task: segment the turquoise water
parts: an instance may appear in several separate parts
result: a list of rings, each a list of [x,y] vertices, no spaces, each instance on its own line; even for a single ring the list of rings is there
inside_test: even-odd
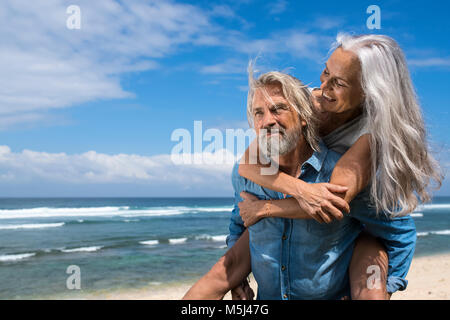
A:
[[[229,218],[233,203],[233,198],[102,198],[10,199],[2,198],[0,202],[0,299],[44,297],[67,293],[66,281],[69,276],[66,272],[69,265],[76,265],[81,269],[81,289],[88,291],[141,287],[196,279],[207,271],[225,251],[225,238],[228,232]],[[439,197],[431,203],[417,209],[413,215],[418,233],[416,256],[448,252],[450,248],[450,197]]]

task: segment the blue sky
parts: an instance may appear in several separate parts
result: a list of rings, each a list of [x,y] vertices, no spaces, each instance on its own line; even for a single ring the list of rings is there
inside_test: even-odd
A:
[[[177,127],[193,131],[194,120],[202,120],[204,128],[248,128],[245,111],[247,78],[246,67],[249,60],[258,56],[258,65],[261,71],[276,70],[288,71],[308,84],[317,85],[328,51],[338,32],[386,34],[396,39],[404,50],[423,110],[432,147],[444,169],[450,164],[449,104],[444,94],[449,92],[450,64],[449,19],[450,5],[443,1],[378,1],[275,1],[269,2],[252,0],[242,1],[64,1],[8,1],[0,3],[0,65],[0,194],[4,196],[233,196],[229,176],[231,166],[175,166],[168,158],[176,142],[171,141],[171,134]],[[379,5],[381,12],[381,30],[369,30],[366,25],[368,5]],[[81,28],[70,30],[65,26],[68,18],[67,7],[72,4],[78,5],[81,11]],[[438,195],[450,195],[450,185],[447,180]]]

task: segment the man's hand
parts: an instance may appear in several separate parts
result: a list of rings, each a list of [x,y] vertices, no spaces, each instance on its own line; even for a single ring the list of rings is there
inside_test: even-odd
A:
[[[328,183],[314,183],[312,184],[304,183],[301,188],[294,197],[297,201],[304,212],[320,223],[329,223],[334,219],[341,220],[343,217],[342,211],[349,213],[350,209],[348,203],[340,197],[333,193],[344,194],[349,188]]]
[[[247,280],[245,280],[239,285],[231,290],[232,300],[253,300],[254,296],[254,293],[249,284]]]
[[[245,192],[241,192],[240,195],[244,200],[238,203],[239,213],[244,223],[244,227],[248,227],[259,221],[264,215],[265,207],[264,207],[266,202],[262,200],[259,200],[259,198],[252,194]]]

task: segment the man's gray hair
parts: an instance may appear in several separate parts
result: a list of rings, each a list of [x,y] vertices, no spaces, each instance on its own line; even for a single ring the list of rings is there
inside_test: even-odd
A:
[[[253,61],[250,61],[248,66],[249,86],[247,101],[247,114],[249,125],[254,128],[252,109],[252,105],[255,92],[258,89],[264,89],[265,86],[270,85],[277,84],[281,85],[283,95],[290,105],[298,114],[300,119],[304,120],[306,124],[302,131],[306,141],[314,151],[319,151],[318,125],[319,123],[314,112],[314,107],[311,100],[311,94],[307,86],[303,84],[300,80],[288,74],[276,71],[272,71],[261,75],[256,79],[254,78],[253,65]]]

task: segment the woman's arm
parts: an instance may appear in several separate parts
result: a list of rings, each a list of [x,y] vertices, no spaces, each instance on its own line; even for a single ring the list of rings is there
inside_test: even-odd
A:
[[[370,134],[365,134],[359,138],[345,154],[338,161],[333,171],[330,179],[330,183],[344,186],[348,188],[343,199],[349,204],[356,196],[359,193],[367,186],[371,178],[371,163],[370,140]]]
[[[249,245],[249,237],[248,230],[246,230],[239,239],[219,260],[207,273],[190,288],[183,298],[185,300],[207,300],[222,299],[227,292],[239,285],[244,281],[251,271],[251,265]]]
[[[291,195],[296,199],[302,212],[307,214],[309,217],[321,222],[331,221],[333,218],[340,219],[343,217],[341,211],[349,212],[349,207],[347,202],[334,194],[336,193],[343,193],[347,191],[346,187],[336,185],[329,183],[325,183],[309,184],[297,178],[280,171],[270,175],[260,173],[269,166],[261,164],[256,157],[251,155],[255,153],[248,150],[256,150],[255,141],[253,141],[251,146],[249,146],[241,160],[238,171],[240,175],[266,188]],[[298,211],[298,207],[293,208],[289,206],[288,208]]]
[[[342,210],[349,211],[348,205],[359,192],[366,187],[370,179],[371,168],[370,147],[369,142],[370,136],[367,134],[360,137],[350,149],[343,155],[334,168],[329,184],[324,183],[309,184],[282,172],[271,176],[259,174],[260,164],[248,164],[241,162],[239,169],[239,174],[265,187],[294,196],[296,200],[292,199],[270,201],[251,201],[247,199],[239,204],[241,216],[246,226],[251,225],[263,217],[268,215],[276,217],[293,218],[313,218],[321,222],[331,222],[333,218],[342,219],[342,214],[335,206],[337,205]],[[333,188],[334,184],[345,187],[346,192],[341,192]]]
[[[245,192],[241,192],[240,195],[243,200],[238,204],[239,208],[239,213],[246,227],[253,225],[262,218],[273,217],[293,218],[300,219],[310,219],[311,217],[298,208],[300,207],[294,198],[290,198],[281,200],[260,200],[255,195]]]

